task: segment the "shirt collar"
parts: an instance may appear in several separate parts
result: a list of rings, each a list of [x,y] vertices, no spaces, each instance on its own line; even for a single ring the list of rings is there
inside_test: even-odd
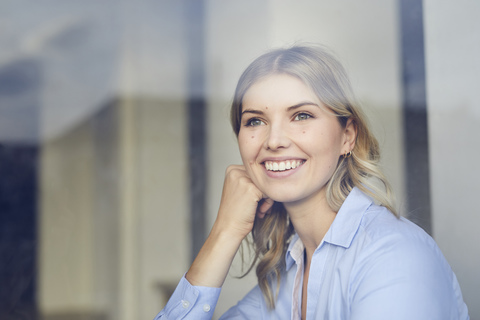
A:
[[[304,249],[304,247],[303,243],[299,237],[298,234],[295,233],[289,244],[286,255],[285,260],[286,258],[286,270],[288,270],[292,267],[295,262],[298,264],[299,259],[303,253]]]
[[[356,187],[354,187],[342,205],[327,233],[324,238],[325,243],[326,242],[346,248],[350,247],[354,237],[357,232],[365,212],[372,205],[373,200]]]
[[[357,232],[364,214],[367,209],[371,206],[373,202],[371,198],[366,195],[356,187],[354,187],[343,203],[332,224],[326,234],[323,241],[328,243],[346,248],[350,247],[354,237]],[[290,243],[286,255],[286,269],[289,270],[297,259],[299,249],[303,250],[303,244],[297,233],[295,234]]]

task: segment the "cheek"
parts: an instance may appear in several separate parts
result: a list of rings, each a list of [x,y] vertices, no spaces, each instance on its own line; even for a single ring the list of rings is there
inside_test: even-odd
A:
[[[242,159],[244,159],[249,156],[252,152],[251,150],[253,149],[253,143],[252,143],[254,139],[250,139],[252,138],[249,136],[239,136],[238,143],[240,153],[242,157]]]
[[[328,158],[336,158],[340,152],[341,144],[341,135],[337,131],[333,130],[329,130],[314,128],[316,129],[309,129],[301,131],[301,136],[299,133],[298,145],[306,152],[317,157]]]
[[[254,164],[257,156],[261,147],[261,142],[258,134],[249,133],[249,134],[242,135],[238,137],[238,142],[240,154],[244,163],[244,165],[249,164]]]

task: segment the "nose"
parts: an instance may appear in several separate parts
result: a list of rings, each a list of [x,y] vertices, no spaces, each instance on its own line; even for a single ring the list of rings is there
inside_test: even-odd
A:
[[[268,132],[268,136],[266,137],[264,147],[268,150],[275,150],[283,148],[287,148],[290,144],[290,140],[286,131],[282,126],[278,125],[271,125]]]

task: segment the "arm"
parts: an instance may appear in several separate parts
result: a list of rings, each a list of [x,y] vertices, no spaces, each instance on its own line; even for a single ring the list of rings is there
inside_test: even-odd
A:
[[[221,287],[225,279],[234,257],[242,241],[248,234],[252,230],[257,210],[260,217],[263,217],[273,204],[273,200],[264,201],[259,209],[259,202],[263,199],[263,194],[253,183],[248,176],[243,166],[228,166],[226,174],[220,207],[217,218],[207,239],[186,275],[186,279],[193,285],[211,287]]]
[[[208,237],[185,277],[181,282],[165,307],[156,319],[166,319],[170,318],[181,319],[185,318],[198,319],[210,319],[216,304],[220,290],[228,273],[234,257],[242,241],[252,229],[256,214],[262,218],[272,206],[273,201],[266,198],[259,207],[259,203],[264,198],[262,193],[253,183],[248,176],[243,166],[228,166],[226,173],[221,202],[216,220]]]

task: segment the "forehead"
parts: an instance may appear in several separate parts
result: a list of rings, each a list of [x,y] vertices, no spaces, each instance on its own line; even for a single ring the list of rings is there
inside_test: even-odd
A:
[[[285,74],[274,74],[261,79],[254,83],[245,93],[242,104],[244,108],[285,106],[286,107],[291,106],[303,101],[309,101],[319,103],[319,100],[313,90],[297,77]]]

